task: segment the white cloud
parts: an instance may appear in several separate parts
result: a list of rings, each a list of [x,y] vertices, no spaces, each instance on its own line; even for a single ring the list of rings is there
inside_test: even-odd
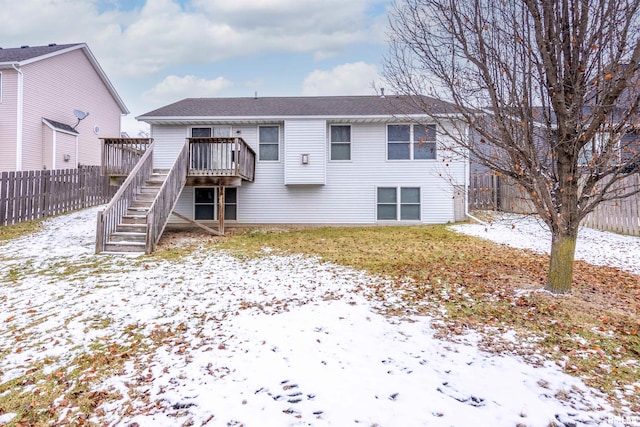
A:
[[[364,95],[373,94],[372,84],[379,84],[381,79],[375,65],[362,62],[354,62],[341,65],[334,67],[331,71],[315,70],[304,79],[303,86],[303,95],[308,96],[341,95]]]
[[[12,10],[0,16],[1,35],[5,47],[52,43],[87,42],[108,74],[114,76],[136,76],[149,75],[182,63],[206,64],[225,59],[267,53],[311,53],[317,58],[325,58],[342,51],[352,43],[380,42],[379,12],[375,17],[370,11],[373,6],[388,3],[387,0],[191,0],[182,6],[175,0],[146,0],[143,7],[130,10],[118,9],[112,0],[92,1],[62,0],[0,0],[0,10]],[[106,2],[112,7],[99,9]]]
[[[181,77],[170,75],[151,89],[143,93],[142,96],[145,102],[159,106],[169,103],[174,102],[187,97],[209,97],[219,95],[219,92],[234,85],[231,81],[223,77],[218,77],[212,80],[203,79],[192,75],[188,75]]]

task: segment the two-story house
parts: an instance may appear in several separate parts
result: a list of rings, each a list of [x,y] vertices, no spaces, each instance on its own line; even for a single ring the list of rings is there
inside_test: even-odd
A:
[[[87,45],[83,43],[10,48],[0,48],[0,171],[9,171],[74,168],[80,165],[99,165],[101,161],[100,154],[100,137],[107,135],[120,135],[122,115],[130,113]]]

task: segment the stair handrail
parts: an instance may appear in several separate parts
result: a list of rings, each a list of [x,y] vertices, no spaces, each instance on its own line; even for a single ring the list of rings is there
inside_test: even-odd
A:
[[[116,230],[116,227],[126,212],[140,188],[149,178],[153,171],[153,149],[156,142],[152,142],[127,177],[105,209],[98,212],[98,218],[96,232],[96,253],[104,252],[107,236]]]
[[[149,254],[153,252],[162,234],[170,216],[177,202],[186,181],[189,165],[189,140],[187,139],[177,158],[167,175],[149,209],[147,215],[147,225],[145,245],[145,253]]]

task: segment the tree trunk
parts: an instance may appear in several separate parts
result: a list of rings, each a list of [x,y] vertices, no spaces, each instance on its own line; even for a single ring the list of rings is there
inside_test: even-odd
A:
[[[552,245],[551,250],[550,265],[546,289],[555,294],[563,294],[571,292],[575,251],[577,236],[577,230],[566,232],[560,231],[552,235]]]

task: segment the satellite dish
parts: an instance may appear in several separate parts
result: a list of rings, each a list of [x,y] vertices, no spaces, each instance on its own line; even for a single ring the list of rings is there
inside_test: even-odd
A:
[[[78,120],[82,120],[86,118],[89,114],[90,113],[82,111],[80,110],[76,109],[72,112],[74,112],[74,114]]]
[[[86,118],[89,114],[90,113],[86,112],[76,109],[75,108],[73,112],[77,120],[77,122],[73,128],[71,128],[75,130],[78,125],[79,125],[80,121]]]

